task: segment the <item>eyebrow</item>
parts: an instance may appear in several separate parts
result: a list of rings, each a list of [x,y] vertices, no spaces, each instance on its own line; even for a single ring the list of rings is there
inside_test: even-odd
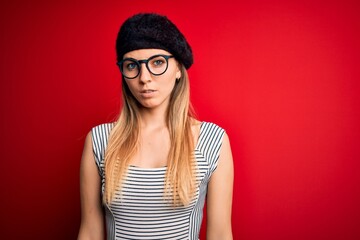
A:
[[[157,55],[172,56],[172,54],[170,53],[156,53],[146,58],[139,59],[141,60],[146,60],[152,57]],[[122,59],[134,59],[139,61],[139,60],[138,58],[132,57],[125,57]]]

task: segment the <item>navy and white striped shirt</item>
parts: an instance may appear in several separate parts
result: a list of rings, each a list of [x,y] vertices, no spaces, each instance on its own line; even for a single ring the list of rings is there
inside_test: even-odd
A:
[[[105,206],[107,235],[109,239],[156,240],[167,239],[178,239],[197,240],[199,235],[208,183],[212,174],[216,169],[223,137],[225,131],[215,124],[207,122],[201,122],[199,137],[194,152],[197,165],[196,177],[199,184],[197,190],[194,200],[187,206],[174,207],[171,202],[164,200],[164,184],[167,167],[153,168],[142,168],[133,166],[129,166],[125,179],[122,186],[121,193],[116,192],[114,201],[110,204]],[[104,158],[110,132],[113,126],[113,122],[96,126],[92,130],[92,139],[94,156],[102,181],[102,192],[104,192]]]

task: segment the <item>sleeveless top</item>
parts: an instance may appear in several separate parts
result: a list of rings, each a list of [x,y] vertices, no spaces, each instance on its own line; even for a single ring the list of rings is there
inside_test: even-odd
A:
[[[215,124],[207,122],[201,122],[200,131],[194,152],[196,163],[196,177],[199,184],[194,198],[189,205],[185,206],[173,207],[172,204],[164,200],[164,184],[167,167],[153,168],[145,168],[129,166],[122,186],[121,193],[116,192],[114,201],[110,204],[105,205],[106,230],[108,239],[156,240],[167,239],[180,239],[195,240],[199,239],[200,228],[202,221],[203,211],[207,190],[207,185],[213,172],[214,172],[217,166],[223,137],[225,131]],[[102,193],[104,193],[104,158],[110,132],[114,123],[107,123],[96,126],[92,130],[92,138],[93,152],[102,182]]]

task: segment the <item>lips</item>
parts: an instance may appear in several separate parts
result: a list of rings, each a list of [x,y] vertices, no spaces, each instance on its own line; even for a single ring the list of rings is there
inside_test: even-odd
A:
[[[156,94],[156,90],[150,89],[145,89],[140,91],[140,95],[144,98],[151,98],[155,96]]]
[[[148,89],[140,91],[140,93],[151,93],[156,91],[157,90]]]

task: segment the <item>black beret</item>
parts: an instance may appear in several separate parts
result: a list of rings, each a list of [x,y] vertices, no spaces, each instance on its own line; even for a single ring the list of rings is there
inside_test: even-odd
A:
[[[165,50],[169,52],[188,69],[193,63],[193,56],[191,48],[184,36],[172,22],[165,16],[152,13],[140,13],[142,14],[137,14],[129,18],[124,22],[119,31],[116,42],[116,49],[118,62],[122,60],[124,55],[128,52],[139,49],[148,49],[152,48]]]

